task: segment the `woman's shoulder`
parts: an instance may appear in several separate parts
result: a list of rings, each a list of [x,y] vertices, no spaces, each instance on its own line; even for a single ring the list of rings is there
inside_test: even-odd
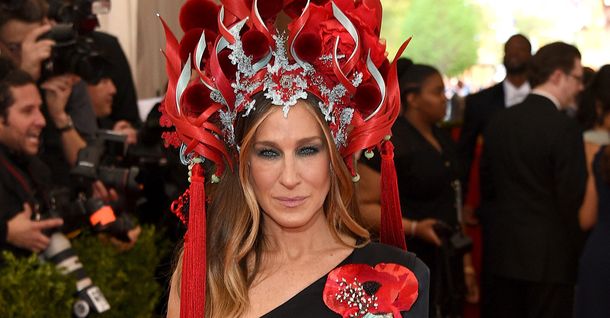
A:
[[[588,130],[583,133],[583,138],[585,142],[585,144],[590,143],[588,144],[593,144],[598,146],[602,145],[606,145],[610,144],[610,134],[605,130],[595,130],[591,129],[593,130]]]

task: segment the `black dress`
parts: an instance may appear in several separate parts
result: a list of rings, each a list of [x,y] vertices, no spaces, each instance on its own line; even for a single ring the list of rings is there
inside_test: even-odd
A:
[[[455,145],[449,135],[443,130],[433,126],[432,133],[441,146],[441,151],[437,150],[408,120],[400,115],[392,128],[394,149],[394,161],[396,169],[402,215],[411,220],[420,220],[431,218],[442,221],[455,229],[458,224],[456,207],[456,191],[453,185],[454,181],[459,180],[462,169],[458,161]],[[413,252],[427,264],[431,272],[431,287],[430,298],[431,308],[430,317],[437,317],[437,304],[444,314],[461,313],[463,300],[465,292],[462,256],[449,256],[446,249],[442,250],[420,239],[407,237],[407,246],[409,251]],[[363,157],[360,162],[379,172],[381,164],[379,155],[377,151],[370,161]]]
[[[425,264],[412,253],[402,251],[393,247],[377,243],[370,243],[361,248],[357,248],[344,260],[336,267],[339,268],[348,264],[365,264],[370,266],[374,266],[380,263],[392,263],[401,265],[411,270],[415,275],[418,281],[418,297],[409,311],[401,313],[403,317],[428,317],[428,288],[429,274],[428,269]],[[290,318],[311,317],[321,318],[328,317],[342,317],[334,312],[324,303],[323,297],[324,289],[327,281],[328,273],[322,277],[307,287],[283,304],[261,317],[264,318],[279,318],[292,317]]]
[[[593,170],[596,180],[596,187],[598,194],[598,217],[597,222],[587,241],[582,255],[580,261],[576,295],[575,310],[575,317],[597,318],[595,317],[605,318],[610,317],[610,270],[610,227],[610,185],[603,180],[600,171],[600,161],[609,159],[603,159],[605,146],[596,155],[593,162]]]

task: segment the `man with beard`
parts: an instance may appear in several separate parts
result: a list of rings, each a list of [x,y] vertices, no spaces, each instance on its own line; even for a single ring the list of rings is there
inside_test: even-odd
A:
[[[498,112],[490,121],[484,133],[484,141],[480,167],[481,193],[480,218],[483,232],[483,317],[566,317],[571,317],[577,266],[582,235],[579,227],[578,214],[585,188],[587,174],[582,134],[578,122],[560,112],[573,103],[574,99],[583,88],[583,70],[580,53],[576,47],[562,42],[555,42],[542,47],[531,59],[528,77],[533,90],[522,103]]]
[[[509,38],[504,47],[504,56],[503,63],[506,69],[506,78],[502,82],[481,91],[475,94],[467,96],[465,104],[464,120],[458,144],[458,154],[466,171],[463,182],[465,190],[467,183],[478,139],[483,132],[489,121],[496,112],[519,103],[527,96],[530,91],[530,86],[527,80],[527,66],[531,56],[531,45],[528,39],[524,35],[516,34]]]

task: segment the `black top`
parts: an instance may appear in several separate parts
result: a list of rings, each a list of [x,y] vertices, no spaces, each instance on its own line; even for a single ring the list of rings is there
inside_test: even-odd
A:
[[[395,146],[394,157],[399,189],[401,208],[403,216],[410,219],[419,220],[427,218],[435,218],[453,225],[457,224],[457,213],[455,207],[455,191],[451,183],[459,177],[459,167],[454,143],[445,131],[437,127],[433,127],[433,134],[441,146],[440,152],[435,148],[420,134],[418,130],[403,117],[398,117],[392,129],[393,136],[391,140]],[[374,157],[369,160],[365,158],[360,161],[380,172],[381,160],[379,153],[375,152]]]
[[[349,264],[366,264],[372,266],[382,263],[393,263],[405,266],[411,270],[415,275],[418,281],[418,298],[409,311],[401,313],[403,317],[428,317],[428,304],[429,272],[427,266],[412,253],[403,251],[393,247],[377,243],[371,243],[361,248],[357,248],[344,260],[337,267]],[[330,317],[340,317],[340,315],[334,312],[327,307],[323,300],[323,293],[328,274],[322,277],[304,289],[289,300],[262,317],[267,318],[279,318],[292,317],[290,318],[311,317],[321,318]]]
[[[23,210],[23,204],[27,202],[33,204],[40,201],[38,199],[41,195],[43,183],[48,182],[50,175],[48,168],[36,157],[33,157],[17,154],[11,151],[5,146],[0,144],[0,250],[8,250],[19,256],[31,255],[30,251],[10,245],[6,242],[7,230],[7,222]]]

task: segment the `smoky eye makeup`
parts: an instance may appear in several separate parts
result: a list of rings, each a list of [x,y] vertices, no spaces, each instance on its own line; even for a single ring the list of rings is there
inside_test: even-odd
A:
[[[302,156],[312,156],[321,152],[322,146],[321,144],[314,144],[312,145],[306,145],[298,148],[297,151],[297,155]]]
[[[279,157],[280,155],[279,151],[275,149],[268,147],[261,147],[259,148],[255,148],[255,152],[258,157],[266,159],[273,159]]]

